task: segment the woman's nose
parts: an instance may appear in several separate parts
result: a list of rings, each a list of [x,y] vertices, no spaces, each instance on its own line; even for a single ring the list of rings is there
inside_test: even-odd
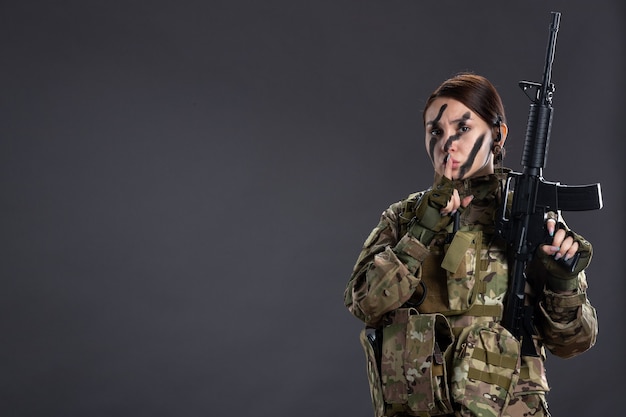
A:
[[[447,152],[456,150],[456,142],[454,134],[449,133],[451,134],[444,135],[442,140],[441,141],[441,148],[444,153],[448,153]]]

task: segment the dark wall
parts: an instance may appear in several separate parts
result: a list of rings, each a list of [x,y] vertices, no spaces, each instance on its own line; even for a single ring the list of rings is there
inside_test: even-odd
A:
[[[0,405],[2,416],[372,416],[363,355],[357,338],[362,325],[343,307],[343,291],[362,243],[387,205],[431,184],[432,169],[423,149],[421,110],[426,97],[442,80],[464,69],[490,77],[504,98],[509,122],[506,165],[518,170],[529,102],[517,85],[518,80],[541,81],[551,10],[563,12],[552,78],[556,85],[554,121],[545,178],[567,184],[602,183],[605,207],[599,211],[565,214],[570,226],[593,242],[596,251],[589,272],[589,296],[600,316],[598,345],[581,357],[565,360],[549,356],[547,366],[552,389],[549,399],[553,416],[616,415],[625,380],[607,376],[624,367],[623,215],[623,145],[625,12],[622,0],[575,1],[470,2],[402,0],[128,1],[65,1],[0,2],[0,87],[1,282]]]

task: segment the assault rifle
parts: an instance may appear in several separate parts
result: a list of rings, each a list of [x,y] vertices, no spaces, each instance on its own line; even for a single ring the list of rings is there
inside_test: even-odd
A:
[[[538,356],[532,341],[532,335],[536,333],[533,323],[533,306],[524,306],[525,297],[526,267],[540,245],[552,241],[545,228],[546,212],[600,210],[602,203],[600,184],[569,186],[554,182],[545,181],[542,176],[542,170],[545,165],[552,121],[552,101],[555,89],[551,79],[552,66],[560,20],[560,12],[551,12],[550,34],[542,83],[520,81],[519,85],[531,100],[522,159],[523,173],[513,172],[509,173],[504,189],[502,206],[498,218],[498,228],[501,235],[507,242],[510,255],[509,291],[506,298],[503,324],[522,344],[521,349],[523,355]],[[563,267],[573,271],[578,260],[578,255],[568,261],[558,260]],[[510,190],[514,190],[511,207],[507,215],[508,196]]]

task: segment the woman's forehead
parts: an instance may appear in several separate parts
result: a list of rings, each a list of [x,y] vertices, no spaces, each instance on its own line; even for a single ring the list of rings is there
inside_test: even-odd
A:
[[[425,112],[425,120],[426,124],[431,124],[436,123],[443,119],[453,122],[467,120],[474,118],[474,112],[458,100],[450,98],[443,97],[434,100]]]

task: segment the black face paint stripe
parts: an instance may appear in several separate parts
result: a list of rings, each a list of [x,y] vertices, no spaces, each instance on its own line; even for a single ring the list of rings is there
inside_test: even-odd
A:
[[[471,168],[475,161],[475,159],[484,141],[485,135],[483,134],[478,138],[473,147],[470,153],[466,162],[460,167],[458,179],[462,179],[465,175]]]
[[[426,123],[427,126],[433,126],[438,124],[446,109],[448,105],[447,103],[441,106],[437,115],[435,119],[431,121]],[[430,158],[434,161],[434,149],[436,145],[437,140],[437,136],[431,136],[431,138],[429,144],[429,154]]]
[[[437,141],[437,137],[433,136],[432,135],[429,144],[429,155],[432,161],[434,162],[434,151]]]
[[[458,133],[458,134],[450,136],[446,142],[445,146],[444,147],[445,152],[449,152],[448,151],[453,142],[459,140],[461,136],[464,133]],[[466,112],[462,117],[462,118],[458,120],[459,128],[463,126],[465,126],[465,122],[470,119],[471,114],[469,113],[471,112]]]
[[[458,124],[464,125],[466,121],[470,119],[471,115],[471,113],[470,112],[466,112],[466,113],[462,115],[461,119],[457,120],[460,123]]]
[[[461,135],[459,134],[455,134],[457,135],[453,135],[448,138],[444,147],[444,151],[447,153],[449,149],[453,142],[459,140]]]
[[[448,105],[447,103],[445,104],[443,104],[440,108],[438,114],[434,120],[427,123],[427,125],[433,125],[438,123],[442,116]]]

